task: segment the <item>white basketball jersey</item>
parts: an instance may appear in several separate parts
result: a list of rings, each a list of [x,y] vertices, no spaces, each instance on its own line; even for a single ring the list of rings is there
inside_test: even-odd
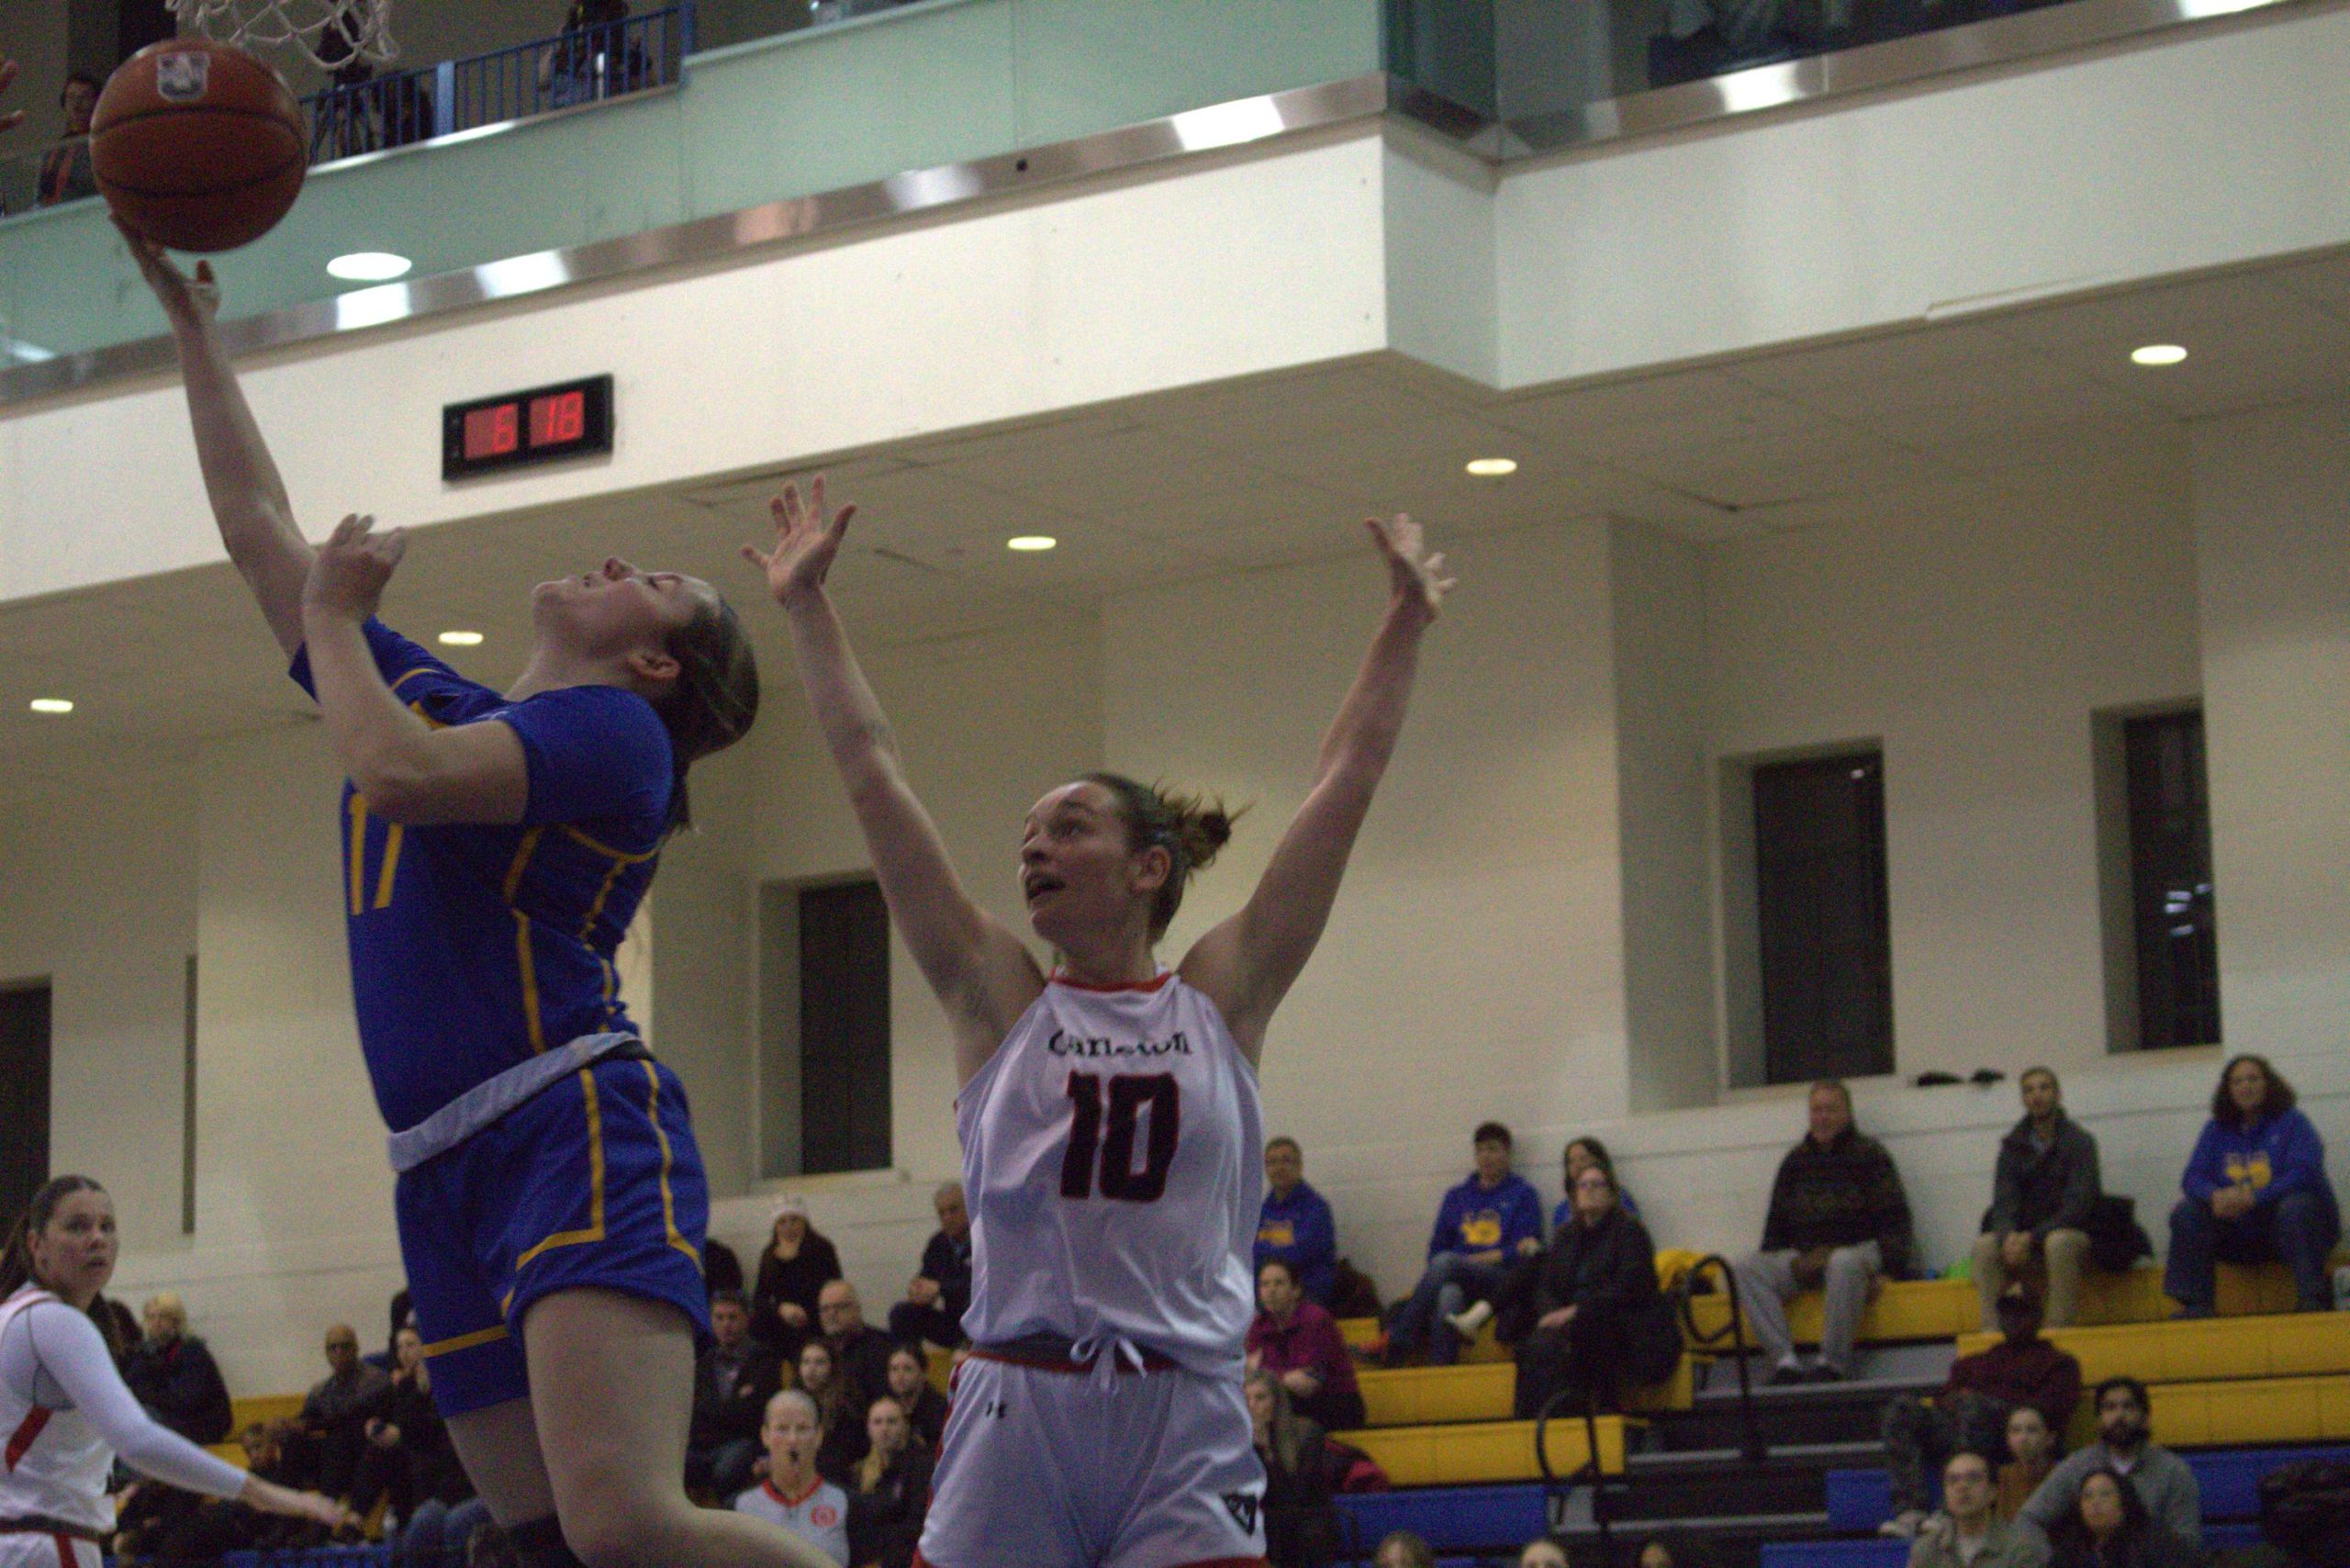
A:
[[[1044,1334],[1087,1344],[1111,1335],[1203,1374],[1237,1374],[1255,1304],[1249,1260],[1262,1190],[1262,1114],[1257,1079],[1212,1001],[1169,970],[1148,985],[1102,990],[1053,980],[958,1099],[957,1118],[974,1235],[974,1294],[963,1327],[976,1344],[1001,1345]]]
[[[105,1492],[114,1457],[111,1449],[72,1407],[49,1407],[0,1382],[0,1518],[40,1517],[84,1527],[95,1532],[111,1531],[116,1521]],[[52,1294],[28,1285],[0,1304],[0,1340],[30,1332],[23,1314],[37,1304],[59,1301]]]

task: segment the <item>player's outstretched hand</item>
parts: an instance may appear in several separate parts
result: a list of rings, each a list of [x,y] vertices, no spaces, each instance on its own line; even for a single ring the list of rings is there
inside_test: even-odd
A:
[[[199,329],[216,316],[220,303],[219,287],[207,261],[199,261],[192,276],[180,271],[160,245],[116,218],[113,221],[175,330],[189,330]]]
[[[0,55],[0,93],[5,93],[14,83],[20,68],[15,60]],[[0,132],[6,132],[22,123],[26,118],[26,111],[21,108],[0,113]]]
[[[763,572],[776,601],[789,608],[797,598],[821,590],[856,509],[847,505],[827,520],[825,481],[821,474],[812,478],[809,496],[803,500],[796,485],[789,485],[770,503],[776,529],[774,549],[764,552],[748,543],[741,548],[744,558]]]
[[[1444,557],[1441,553],[1423,555],[1423,534],[1420,525],[1404,513],[1391,519],[1369,518],[1365,523],[1389,566],[1392,586],[1398,600],[1415,605],[1431,622],[1438,616],[1443,599],[1455,586],[1456,579],[1443,575]]]
[[[373,615],[406,547],[406,533],[397,528],[380,535],[375,534],[373,516],[347,515],[330,538],[316,552],[303,589],[304,614],[319,613],[362,622]]]

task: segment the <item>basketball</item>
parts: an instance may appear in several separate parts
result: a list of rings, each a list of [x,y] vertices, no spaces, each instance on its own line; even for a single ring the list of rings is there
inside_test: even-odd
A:
[[[306,128],[297,101],[274,70],[241,50],[200,37],[161,41],[139,51],[112,73],[97,103],[91,129],[92,162],[96,183],[112,210],[123,222],[164,247],[190,252],[218,252],[249,243],[275,226],[297,200],[307,171]]]

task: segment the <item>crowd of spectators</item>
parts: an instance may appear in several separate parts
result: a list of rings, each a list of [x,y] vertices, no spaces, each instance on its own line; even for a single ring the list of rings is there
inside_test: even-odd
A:
[[[1911,1568],[2168,1568],[2198,1560],[2201,1515],[2194,1473],[2154,1438],[2145,1385],[2118,1375],[2094,1390],[2097,1439],[2066,1456],[2060,1445],[2083,1393],[2080,1363],[2042,1335],[2076,1311],[2085,1270],[2135,1260],[2106,1244],[2132,1223],[2102,1189],[2096,1140],[2066,1114],[2056,1074],[2036,1067],[2020,1081],[2022,1115],[1999,1144],[1987,1206],[1967,1261],[1996,1344],[1953,1361],[1940,1390],[1888,1399],[1880,1417],[1896,1512],[1886,1533],[1912,1538]],[[803,1199],[783,1200],[751,1275],[721,1242],[705,1250],[713,1332],[698,1355],[686,1480],[697,1499],[774,1518],[853,1568],[910,1568],[949,1406],[932,1380],[934,1358],[958,1349],[971,1286],[972,1233],[963,1192],[949,1182],[933,1195],[938,1225],[884,1331],[874,1327]],[[1516,1415],[1620,1408],[1628,1391],[1669,1377],[1683,1352],[1678,1302],[1686,1271],[1666,1267],[1605,1145],[1581,1136],[1563,1151],[1564,1197],[1547,1217],[1503,1124],[1475,1129],[1472,1172],[1441,1196],[1419,1280],[1387,1313],[1377,1358],[1449,1364],[1489,1323],[1516,1361]],[[1246,1337],[1247,1401],[1269,1481],[1264,1510],[1273,1568],[1322,1568],[1341,1552],[1336,1494],[1381,1478],[1343,1436],[1367,1422],[1356,1361],[1329,1304],[1364,1282],[1339,1255],[1332,1205],[1304,1180],[1304,1150],[1284,1137],[1271,1141],[1255,1252],[1259,1312]],[[1780,1159],[1759,1247],[1731,1267],[1738,1306],[1776,1383],[1851,1376],[1858,1323],[1876,1281],[1916,1270],[1910,1208],[1890,1155],[1858,1127],[1846,1087],[1824,1081],[1807,1092],[1806,1134]],[[344,1324],[323,1336],[326,1370],[292,1417],[238,1434],[252,1469],[288,1486],[318,1489],[382,1523],[405,1563],[458,1562],[487,1521],[431,1401],[431,1367],[403,1294],[392,1303],[390,1345],[372,1357]],[[2318,1134],[2273,1065],[2249,1055],[2228,1062],[2180,1185],[2165,1285],[2186,1316],[2213,1311],[2217,1260],[2280,1260],[2291,1268],[2300,1307],[2332,1305],[2325,1260],[2342,1228]],[[126,1382],[162,1423],[196,1441],[221,1442],[233,1422],[227,1387],[178,1297],[151,1299],[122,1358]],[[152,1487],[130,1487],[123,1516],[123,1561],[200,1560],[229,1550],[318,1544],[320,1529]],[[1819,1362],[1808,1369],[1796,1357],[1785,1304],[1804,1288],[1825,1296]],[[1429,1561],[1425,1543],[1397,1533],[1376,1550],[1387,1568]],[[1652,1540],[1643,1568],[1697,1562],[1692,1543]],[[1553,1542],[1535,1541],[1522,1563],[1558,1562]]]

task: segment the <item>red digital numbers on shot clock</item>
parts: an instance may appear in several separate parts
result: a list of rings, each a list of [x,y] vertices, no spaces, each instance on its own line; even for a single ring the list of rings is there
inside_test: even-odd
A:
[[[443,412],[443,479],[457,479],[588,453],[610,453],[612,449],[612,377],[606,375],[445,407]]]

